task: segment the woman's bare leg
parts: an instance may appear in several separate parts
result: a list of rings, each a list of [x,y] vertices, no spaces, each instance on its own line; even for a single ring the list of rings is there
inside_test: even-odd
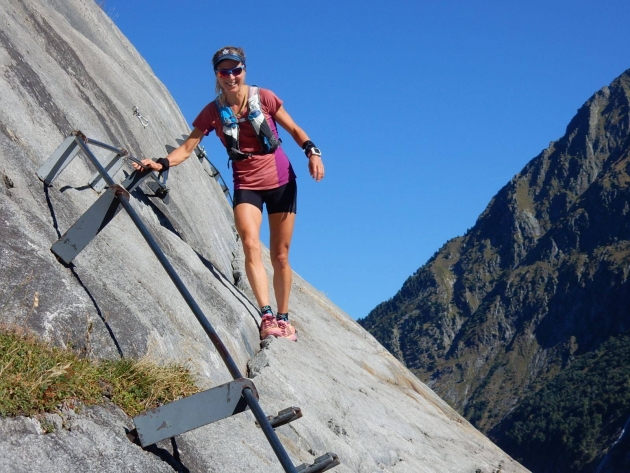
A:
[[[275,213],[269,215],[270,235],[270,252],[271,260],[274,271],[273,280],[273,284],[277,305],[277,313],[287,313],[289,310],[289,298],[292,282],[292,270],[289,263],[289,252],[295,221],[296,213]]]
[[[234,216],[237,231],[242,241],[245,257],[245,268],[247,277],[256,299],[260,308],[269,305],[269,295],[267,275],[263,264],[262,257],[260,239],[260,228],[262,221],[262,213],[256,206],[246,203],[240,203],[234,209]]]

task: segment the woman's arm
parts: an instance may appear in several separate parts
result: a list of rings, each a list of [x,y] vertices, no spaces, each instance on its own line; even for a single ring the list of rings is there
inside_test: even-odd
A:
[[[180,164],[188,158],[203,138],[204,134],[201,130],[194,128],[184,143],[170,153],[165,159],[167,159],[169,163],[169,167],[176,166]],[[150,159],[145,159],[141,161],[143,165],[155,171],[160,171],[163,169],[163,165]],[[137,163],[132,163],[134,168],[140,170],[141,167]]]
[[[308,135],[296,124],[292,118],[286,111],[282,105],[276,113],[274,117],[277,122],[291,135],[300,148],[302,148],[304,143],[309,140]],[[309,171],[311,175],[317,182],[324,178],[324,166],[321,157],[312,153],[309,157]]]

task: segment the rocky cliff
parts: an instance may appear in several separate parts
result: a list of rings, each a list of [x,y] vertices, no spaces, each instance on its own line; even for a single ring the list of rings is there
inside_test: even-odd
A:
[[[160,363],[177,362],[189,366],[201,387],[210,388],[232,380],[229,373],[201,327],[124,210],[68,265],[58,261],[49,248],[99,197],[87,184],[94,169],[79,155],[48,188],[37,178],[36,171],[72,130],[79,129],[90,138],[127,149],[136,157],[162,157],[190,130],[172,98],[140,56],[93,0],[7,0],[0,5],[0,260],[0,323],[29,328],[53,345],[69,347],[91,358],[149,357]],[[219,185],[207,176],[200,161],[193,157],[172,171],[168,182],[171,202],[167,205],[144,186],[132,193],[130,201],[222,339],[242,372],[254,379],[263,409],[270,415],[293,404],[301,407],[305,417],[276,430],[294,463],[309,463],[328,450],[340,455],[339,472],[461,472],[526,471],[458,415],[381,346],[373,337],[296,274],[291,299],[293,321],[299,332],[298,343],[277,339],[261,352],[258,337],[259,318],[248,285],[239,277],[242,252],[233,229],[232,212]],[[48,414],[53,429],[43,429],[40,420],[26,417],[0,419],[1,471],[174,471],[266,472],[283,470],[249,411],[203,427],[144,450],[128,440],[125,433],[133,427],[129,418],[110,402],[97,406]],[[135,105],[150,123],[146,129],[132,112]],[[132,170],[127,162],[117,179]]]
[[[601,462],[630,415],[630,398],[627,393],[627,358],[618,367],[619,377],[603,376],[604,364],[594,362],[602,356],[617,361],[627,353],[630,299],[630,171],[629,138],[630,70],[599,91],[580,108],[561,139],[554,142],[499,191],[475,224],[465,235],[449,241],[407,281],[393,298],[379,305],[360,323],[452,406],[535,471],[592,471]],[[600,369],[588,376],[576,377],[578,372],[588,372],[593,365]],[[600,394],[609,390],[617,393],[612,400]]]

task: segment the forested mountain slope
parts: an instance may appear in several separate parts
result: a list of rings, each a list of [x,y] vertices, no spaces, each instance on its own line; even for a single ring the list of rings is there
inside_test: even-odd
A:
[[[448,242],[408,280],[394,297],[378,306],[360,323],[438,394],[520,460],[537,471],[591,471],[603,457],[630,415],[627,367],[619,377],[610,377],[590,371],[589,382],[599,383],[590,390],[579,392],[591,425],[586,429],[575,428],[575,418],[586,419],[587,415],[572,414],[570,403],[551,403],[545,393],[553,391],[556,399],[574,397],[578,378],[566,374],[576,366],[594,366],[590,357],[627,353],[628,339],[625,335],[630,328],[630,152],[630,71],[625,72],[607,87],[597,92],[579,109],[562,138],[554,142],[499,191],[468,233]],[[546,417],[537,418],[536,429],[522,425],[525,409],[533,416],[545,406]],[[617,393],[614,400],[596,394],[609,389]],[[619,390],[618,383],[625,383],[625,390]]]

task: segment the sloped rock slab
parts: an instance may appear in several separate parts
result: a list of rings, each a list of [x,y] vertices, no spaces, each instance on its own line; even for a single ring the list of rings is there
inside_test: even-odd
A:
[[[60,415],[48,415],[40,420],[24,417],[0,419],[0,471],[7,473],[40,472],[94,472],[105,473],[136,472],[173,472],[173,468],[157,456],[132,443],[126,436],[126,432],[129,428],[129,420],[122,411],[110,403],[104,405],[82,408],[79,413],[66,411]],[[45,429],[55,429],[50,433],[45,433]]]

